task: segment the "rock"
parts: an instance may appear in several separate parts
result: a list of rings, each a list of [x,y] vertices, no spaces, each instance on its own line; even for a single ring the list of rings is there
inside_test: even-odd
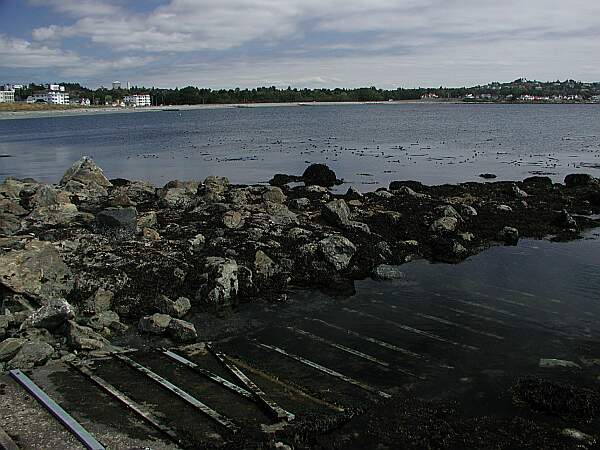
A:
[[[197,252],[203,249],[206,241],[206,240],[203,234],[197,234],[194,238],[189,241],[190,242],[192,251]]]
[[[596,438],[593,436],[582,432],[576,429],[572,428],[564,428],[561,432],[562,435],[583,443],[584,444],[589,446],[593,446],[596,442]]]
[[[336,199],[324,205],[322,212],[322,217],[328,222],[333,225],[341,227],[349,223],[351,213],[349,208],[344,200],[340,199]]]
[[[28,211],[24,208],[15,200],[15,201],[8,199],[0,198],[0,214],[7,213],[16,216],[22,216],[26,215]]]
[[[478,215],[477,210],[472,206],[463,204],[462,206],[461,204],[461,211],[464,216],[469,216],[474,217]]]
[[[527,178],[523,179],[523,184],[527,186],[532,186],[550,188],[554,185],[551,178],[546,176],[532,176]]]
[[[266,279],[271,278],[275,274],[277,270],[277,266],[275,262],[265,253],[261,250],[258,250],[255,255],[254,266],[254,272],[258,278]]]
[[[331,187],[335,185],[338,181],[336,175],[327,165],[321,164],[312,164],[305,170],[302,176],[304,182],[308,185],[315,185],[327,187]]]
[[[229,211],[224,214],[222,221],[225,227],[231,229],[238,229],[244,226],[244,222],[243,218],[240,212],[236,211]]]
[[[436,207],[433,212],[439,217],[451,217],[456,219],[460,222],[462,221],[462,217],[460,215],[453,206],[449,205],[448,205]]]
[[[120,321],[120,319],[117,313],[113,311],[104,311],[94,316],[89,319],[89,326],[93,329],[101,332],[108,329],[109,330],[118,332],[122,332],[126,331],[128,327]]]
[[[13,321],[13,319],[12,315],[8,316],[10,315],[2,314],[4,315],[0,315],[0,340],[5,338],[7,331],[9,327]]]
[[[555,224],[566,230],[575,231],[577,230],[577,223],[575,219],[569,214],[567,210],[563,209],[558,216],[554,221]]]
[[[508,244],[512,245],[516,245],[519,239],[519,233],[517,229],[512,227],[507,226],[502,229],[499,234],[499,239]]]
[[[384,264],[380,264],[373,269],[373,278],[380,280],[390,280],[403,279],[406,277],[405,273],[401,270],[399,266],[396,266]]]
[[[517,198],[525,198],[529,197],[528,193],[518,187],[519,186],[513,185],[511,188],[511,192],[514,197]]]
[[[333,235],[318,242],[318,248],[326,261],[333,265],[337,271],[345,269],[349,264],[352,257],[356,251],[355,245],[345,237],[340,235]]]
[[[91,351],[104,349],[109,346],[108,341],[89,327],[83,326],[78,324],[73,321],[69,321],[67,324],[66,337],[67,335],[67,342],[70,347],[75,350]]]
[[[395,185],[393,181],[390,185],[390,190],[398,194],[408,196],[410,197],[423,199],[424,198],[429,198],[428,194],[419,193],[407,186],[402,186]],[[393,189],[392,186],[397,187],[397,189]]]
[[[0,342],[0,362],[8,361],[14,357],[19,351],[26,341],[25,339],[17,338],[8,338]]]
[[[161,239],[160,234],[155,230],[151,228],[146,228],[145,226],[142,231],[142,237],[149,240],[156,241]]]
[[[544,368],[574,368],[581,369],[581,366],[571,361],[556,359],[547,359],[541,358],[539,362],[539,367]]]
[[[458,224],[458,220],[454,217],[441,217],[433,222],[433,223],[430,227],[430,231],[441,233],[449,233],[455,231]]]
[[[513,210],[510,206],[502,204],[500,205],[498,205],[496,209],[499,211],[504,212],[512,212]]]
[[[197,332],[194,325],[188,322],[178,319],[172,319],[169,324],[168,329],[168,334],[175,342],[180,343],[187,343],[195,341],[197,338]]]
[[[114,296],[114,292],[99,287],[94,295],[85,301],[82,308],[84,313],[93,315],[101,313],[107,311],[111,309]]]
[[[269,219],[274,223],[280,225],[289,225],[298,223],[298,219],[296,214],[292,212],[285,205],[269,202],[265,202],[265,210],[270,215]]]
[[[394,196],[392,193],[386,190],[376,190],[378,191],[374,192],[374,195],[380,198],[387,199],[393,198]]]
[[[294,209],[299,210],[303,210],[309,207],[310,205],[310,200],[307,198],[304,197],[300,198],[294,199],[289,202],[291,208]]]
[[[494,179],[498,177],[494,174],[490,173],[483,173],[478,176],[485,179]]]
[[[231,303],[237,298],[239,285],[238,280],[238,265],[236,261],[231,259],[216,257],[209,257],[206,261],[206,282],[199,290],[197,294],[198,299],[206,303],[214,305],[226,305]]]
[[[355,187],[354,186],[350,186],[347,191],[345,195],[345,198],[349,200],[359,200],[363,198],[364,197],[362,193]]]
[[[157,306],[160,312],[171,316],[179,318],[183,317],[190,311],[191,307],[191,303],[189,299],[185,297],[180,297],[174,301],[163,295],[160,295],[157,300]]]
[[[168,315],[160,313],[156,313],[149,316],[142,317],[139,322],[138,327],[139,331],[154,334],[164,334],[167,330],[170,323],[173,319]]]
[[[230,184],[228,178],[224,177],[216,176],[208,176],[204,181],[204,188],[206,193],[215,194],[220,195],[225,193],[228,189]]]
[[[137,227],[141,229],[146,228],[156,228],[157,224],[157,215],[156,211],[150,211],[137,217]]]
[[[29,369],[45,363],[54,353],[54,348],[46,342],[25,342],[16,355],[8,362],[7,367],[13,369]]]
[[[570,174],[565,177],[564,182],[565,185],[570,188],[575,187],[582,187],[594,185],[598,185],[598,180],[588,174]]]
[[[8,213],[0,213],[0,235],[7,236],[11,236],[16,234],[20,231],[22,227],[21,220],[16,216],[12,214]]]
[[[69,320],[73,319],[75,316],[75,312],[72,306],[64,299],[50,299],[47,304],[30,314],[29,316],[22,325],[21,328],[31,327],[38,328],[44,328],[52,331],[57,329]]]
[[[122,192],[118,192],[118,193],[110,198],[108,202],[110,206],[115,207],[123,207],[136,206],[137,203],[132,201],[126,193]]]
[[[108,195],[107,187],[113,186],[109,180],[105,177],[101,168],[90,158],[84,156],[83,158],[72,165],[63,176],[58,185],[64,186],[66,190],[85,197],[95,197]]]
[[[73,284],[70,271],[52,244],[34,239],[26,243],[22,250],[13,250],[0,256],[0,283],[13,292],[36,298],[63,298],[71,291]]]
[[[99,212],[96,217],[99,227],[109,229],[118,229],[135,230],[137,223],[136,219],[137,217],[137,211],[135,207],[119,208],[110,207]]]
[[[195,206],[197,199],[196,192],[186,187],[174,187],[165,190],[163,189],[160,195],[162,204],[169,208],[180,210],[185,210]]]
[[[464,232],[466,233],[461,233],[458,235],[463,241],[467,242],[471,242],[474,238],[474,234],[469,232]]]
[[[297,182],[302,181],[302,177],[292,175],[284,174],[276,174],[267,182],[272,186],[276,186],[281,187],[293,182]]]
[[[287,198],[283,192],[279,187],[268,187],[266,191],[262,196],[262,197],[265,202],[269,202],[281,204],[285,203]]]

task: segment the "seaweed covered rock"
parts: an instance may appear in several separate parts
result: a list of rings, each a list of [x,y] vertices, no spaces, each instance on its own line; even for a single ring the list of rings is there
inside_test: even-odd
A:
[[[331,187],[338,183],[338,181],[335,172],[326,165],[322,164],[312,164],[305,170],[302,176],[304,182],[308,185],[315,185],[327,187]]]

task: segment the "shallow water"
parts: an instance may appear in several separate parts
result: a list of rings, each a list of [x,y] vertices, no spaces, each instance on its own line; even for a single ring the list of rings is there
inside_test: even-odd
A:
[[[226,175],[235,183],[265,182],[275,173],[301,173],[308,163],[325,162],[347,181],[363,190],[371,190],[397,179],[415,179],[432,184],[478,180],[478,173],[494,172],[502,179],[521,179],[533,173],[547,173],[557,181],[575,170],[597,174],[600,166],[600,108],[596,105],[478,105],[456,104],[395,104],[391,105],[327,105],[299,107],[193,109],[179,111],[36,118],[0,121],[0,155],[12,155],[0,159],[0,179],[6,176],[33,177],[45,182],[56,182],[72,162],[84,155],[93,156],[109,176],[148,180],[160,186],[171,179],[202,179],[209,174]]]

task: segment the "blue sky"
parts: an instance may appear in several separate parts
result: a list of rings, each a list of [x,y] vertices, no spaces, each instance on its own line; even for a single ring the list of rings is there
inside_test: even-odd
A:
[[[170,87],[192,85],[211,87],[252,87],[266,85],[306,87],[350,87],[375,85],[383,88],[429,86],[459,86],[510,80],[522,77],[545,80],[573,78],[585,81],[600,81],[600,3],[596,0],[416,0],[118,0],[0,0],[0,82],[26,82],[77,81],[93,87],[110,84],[113,80],[128,81],[135,85]]]

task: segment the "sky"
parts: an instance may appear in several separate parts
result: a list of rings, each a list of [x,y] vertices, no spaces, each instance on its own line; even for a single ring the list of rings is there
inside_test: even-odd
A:
[[[384,88],[408,87],[469,86],[496,81],[510,81],[521,77],[546,81],[573,79],[584,81],[600,81],[600,0],[219,0],[0,0],[0,83],[13,83],[74,81],[91,87],[108,86],[115,80],[141,86],[172,87],[197,86],[215,88],[270,86],[287,87],[350,87],[373,86]]]

